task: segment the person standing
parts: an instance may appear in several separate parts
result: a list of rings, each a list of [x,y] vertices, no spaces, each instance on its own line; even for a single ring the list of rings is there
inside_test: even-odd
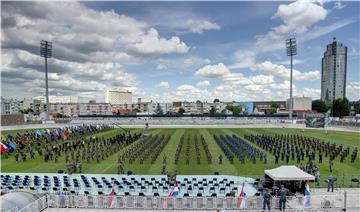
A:
[[[264,212],[266,209],[266,205],[269,211],[271,210],[270,205],[271,200],[272,196],[271,195],[268,191],[269,190],[265,188],[264,190],[263,197],[263,208]]]
[[[331,174],[330,177],[327,179],[328,183],[328,192],[330,192],[330,188],[331,188],[331,192],[333,192],[334,188],[334,184],[336,180],[335,179]]]
[[[331,157],[330,156],[329,163],[329,169],[332,174],[332,171],[333,161]]]
[[[288,195],[289,191],[288,189],[283,186],[285,185],[281,185],[281,189],[279,191],[280,200],[279,198],[280,211],[285,211],[286,203],[287,200],[286,197]]]

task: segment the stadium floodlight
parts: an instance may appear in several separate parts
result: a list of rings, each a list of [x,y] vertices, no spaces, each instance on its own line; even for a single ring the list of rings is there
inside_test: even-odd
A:
[[[49,120],[49,110],[50,106],[49,103],[48,86],[48,77],[47,62],[47,58],[51,58],[52,56],[52,42],[47,41],[43,40],[41,40],[40,45],[40,56],[45,58],[45,78],[46,96],[46,121]]]
[[[297,54],[297,50],[296,39],[294,38],[289,38],[291,39],[287,39],[286,42],[287,56],[290,56],[290,92],[289,109],[289,119],[292,120],[293,110],[292,90],[293,72],[293,56]]]

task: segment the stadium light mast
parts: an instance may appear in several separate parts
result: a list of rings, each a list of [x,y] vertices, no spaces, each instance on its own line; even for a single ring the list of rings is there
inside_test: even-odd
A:
[[[294,38],[289,38],[291,39],[287,39],[286,42],[287,56],[290,56],[290,93],[289,110],[289,119],[292,120],[293,118],[293,108],[292,93],[293,69],[293,56],[297,54],[297,50],[296,39]]]
[[[51,58],[52,56],[52,42],[47,41],[43,40],[41,40],[40,45],[40,56],[45,58],[45,78],[46,96],[46,120],[44,121],[48,121],[49,119],[49,110],[50,106],[49,103],[48,86],[48,75],[47,62],[47,58]]]

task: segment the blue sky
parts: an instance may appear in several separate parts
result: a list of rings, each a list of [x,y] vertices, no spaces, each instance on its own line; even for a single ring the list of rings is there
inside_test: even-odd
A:
[[[359,54],[359,2],[311,1],[298,1],[294,2],[111,2],[53,3],[41,2],[3,3],[2,8],[2,58],[3,62],[2,75],[2,96],[21,97],[43,95],[43,81],[39,80],[43,75],[42,60],[38,56],[36,47],[41,39],[53,40],[54,56],[50,63],[50,93],[56,95],[70,95],[87,96],[102,101],[105,88],[121,87],[134,91],[134,96],[153,101],[196,100],[211,101],[216,98],[226,101],[271,100],[285,100],[289,95],[289,59],[284,48],[286,38],[294,36],[298,39],[298,54],[294,58],[294,92],[296,96],[309,96],[315,99],[320,98],[321,58],[327,45],[334,37],[348,47],[347,97],[352,100],[360,99]],[[37,10],[39,3],[47,13],[43,14]]]

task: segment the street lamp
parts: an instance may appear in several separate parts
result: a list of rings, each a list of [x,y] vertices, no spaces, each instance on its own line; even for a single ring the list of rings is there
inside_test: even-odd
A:
[[[48,77],[47,62],[47,58],[51,58],[52,54],[52,42],[47,41],[43,40],[40,43],[40,56],[45,58],[45,77],[46,95],[46,121],[50,120],[49,119],[49,110],[50,106],[49,103],[48,86]]]
[[[297,53],[296,39],[294,38],[289,38],[291,39],[287,39],[286,42],[287,56],[290,56],[291,60],[290,65],[290,93],[289,110],[289,119],[292,120],[293,110],[292,92],[292,88],[293,74],[293,55],[296,55]]]

